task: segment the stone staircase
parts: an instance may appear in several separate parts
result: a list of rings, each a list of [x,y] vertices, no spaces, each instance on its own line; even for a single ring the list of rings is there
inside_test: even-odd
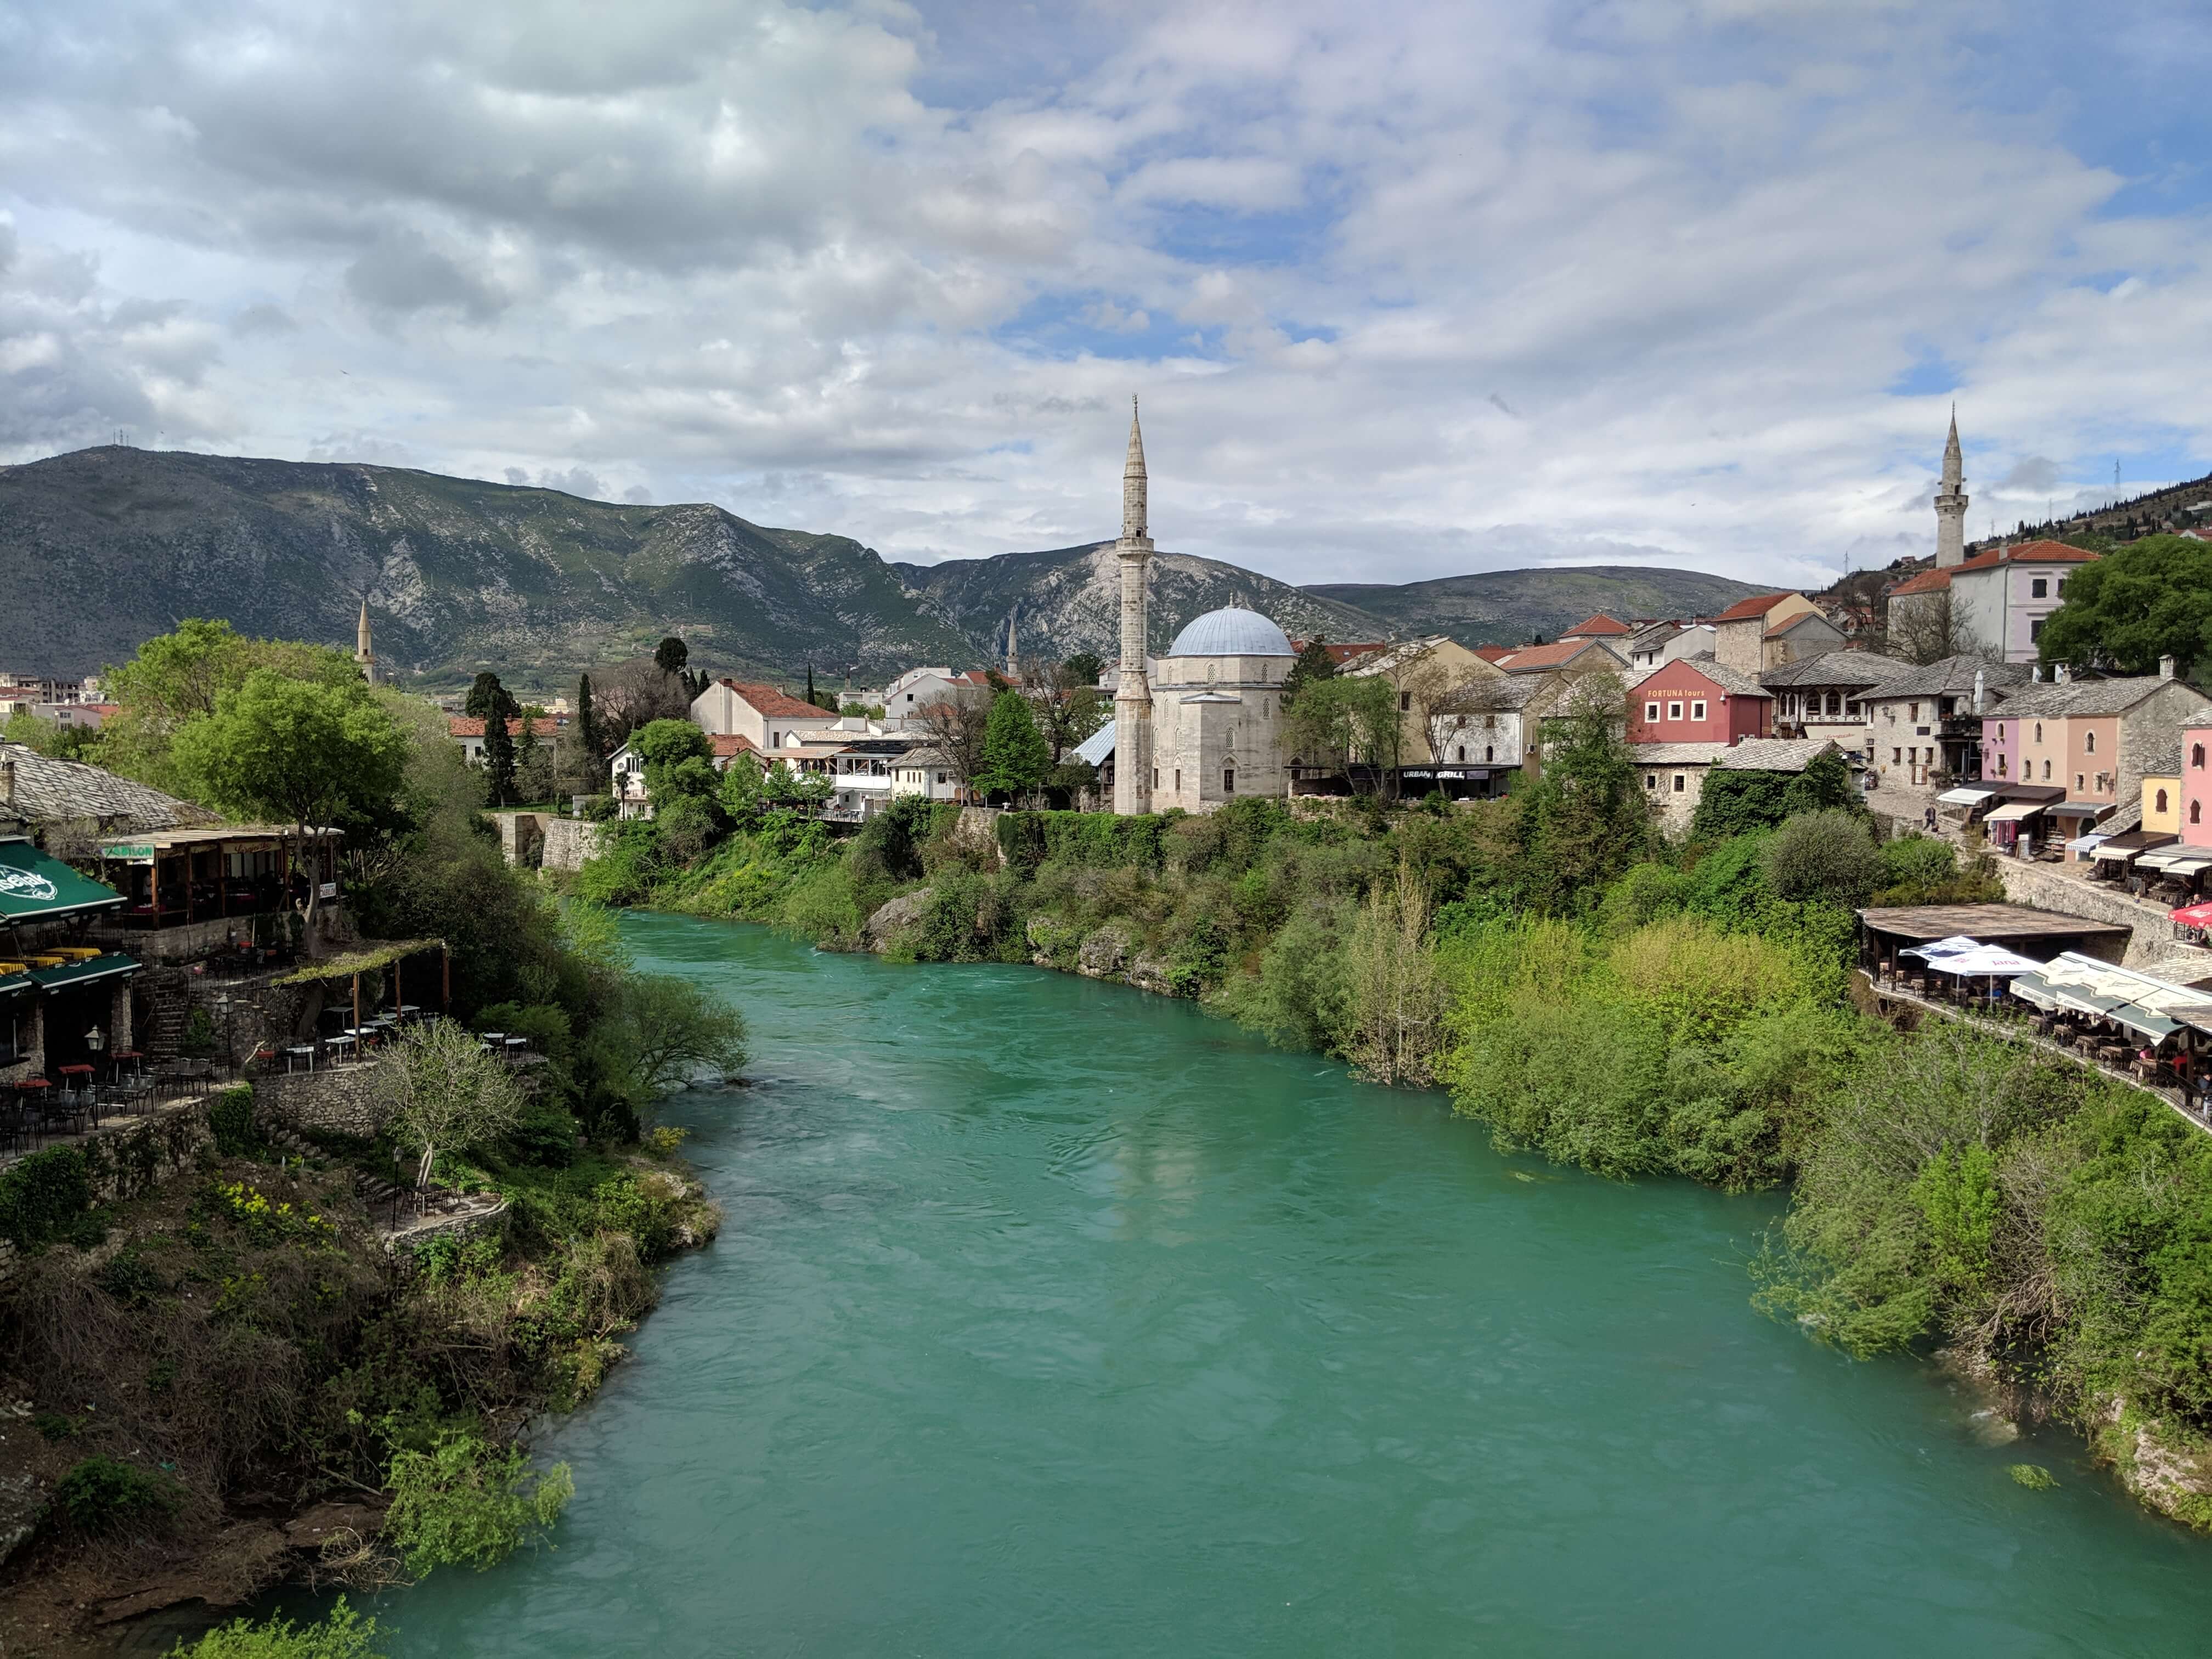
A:
[[[148,968],[140,982],[141,989],[147,994],[151,1009],[143,1028],[136,1033],[137,1045],[153,1062],[166,1062],[178,1059],[191,999],[191,975],[183,968]]]

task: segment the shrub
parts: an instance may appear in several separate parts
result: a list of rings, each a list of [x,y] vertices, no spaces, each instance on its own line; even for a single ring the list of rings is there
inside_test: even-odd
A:
[[[182,1487],[170,1476],[102,1455],[94,1455],[76,1463],[58,1480],[53,1495],[57,1511],[73,1530],[89,1534],[107,1534],[129,1528],[164,1527],[174,1517],[183,1501]]]
[[[400,1552],[408,1571],[421,1576],[441,1565],[465,1565],[483,1571],[527,1542],[536,1542],[552,1526],[574,1491],[573,1479],[565,1463],[534,1474],[520,1449],[495,1447],[474,1432],[448,1431],[429,1452],[400,1449],[392,1459],[386,1481],[394,1496],[386,1522],[384,1538]]]
[[[1767,842],[1763,855],[1766,885],[1784,900],[1813,900],[1854,907],[1864,903],[1876,884],[1882,865],[1863,817],[1843,808],[1829,808],[1791,817]]]
[[[179,1052],[187,1058],[207,1058],[214,1054],[217,1045],[217,1036],[212,1018],[205,1008],[195,1006],[189,1011],[179,1040]]]
[[[217,1153],[227,1158],[251,1156],[261,1145],[253,1123],[253,1092],[251,1085],[238,1085],[220,1091],[207,1107],[208,1119]]]
[[[56,1147],[27,1157],[0,1174],[0,1235],[23,1248],[33,1248],[75,1232],[92,1200],[88,1167],[83,1152],[76,1147]]]
[[[305,1626],[295,1626],[290,1620],[274,1618],[259,1624],[240,1619],[211,1631],[188,1647],[180,1642],[171,1649],[166,1659],[384,1659],[368,1645],[378,1628],[374,1618],[362,1621],[341,1595],[324,1620]]]

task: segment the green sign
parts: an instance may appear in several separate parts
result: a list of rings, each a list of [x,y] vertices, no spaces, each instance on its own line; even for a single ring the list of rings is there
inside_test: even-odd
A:
[[[100,848],[101,856],[110,859],[153,859],[156,849],[149,843],[116,843],[104,846]]]

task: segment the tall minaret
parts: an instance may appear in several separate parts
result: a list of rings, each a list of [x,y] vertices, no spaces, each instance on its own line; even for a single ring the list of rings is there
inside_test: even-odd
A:
[[[365,595],[361,606],[358,623],[356,659],[367,681],[373,684],[378,682],[379,678],[373,643],[368,604]]]
[[[1954,406],[1943,459],[1941,487],[1934,500],[1938,521],[1936,568],[1944,568],[1958,565],[1964,561],[1963,525],[1969,498],[1963,489],[1962,458]]]
[[[1124,474],[1122,530],[1115,549],[1119,566],[1121,607],[1119,683],[1115,696],[1115,769],[1114,811],[1120,815],[1144,814],[1152,811],[1153,743],[1152,708],[1146,664],[1148,634],[1147,576],[1154,544],[1148,534],[1147,477],[1135,398]]]

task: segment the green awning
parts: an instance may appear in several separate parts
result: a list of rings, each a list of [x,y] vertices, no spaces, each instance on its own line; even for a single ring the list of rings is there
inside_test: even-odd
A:
[[[28,971],[0,976],[0,997],[27,993],[34,988],[34,982]]]
[[[39,921],[121,905],[123,897],[112,889],[83,877],[40,851],[27,839],[0,839],[0,921]]]
[[[109,954],[52,969],[32,968],[27,975],[41,990],[48,991],[137,971],[142,965],[137,960],[118,953]]]

